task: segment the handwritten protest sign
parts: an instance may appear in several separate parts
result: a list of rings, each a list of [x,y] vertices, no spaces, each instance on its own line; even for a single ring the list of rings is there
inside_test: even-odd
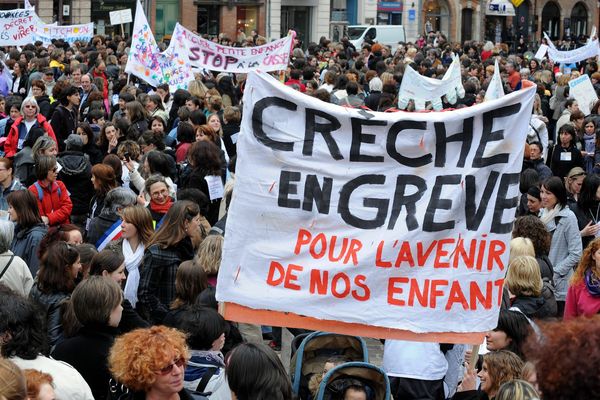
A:
[[[37,31],[33,36],[32,41],[40,40],[46,45],[52,43],[52,40],[61,39],[65,42],[72,44],[78,41],[84,42],[86,43],[90,41],[94,33],[94,27],[93,23],[86,23],[88,24],[72,25],[64,25],[60,26],[56,25],[45,24],[38,27]]]
[[[594,103],[599,99],[588,75],[583,75],[579,77],[570,81],[569,80],[570,95],[576,99],[579,105],[580,110],[582,111],[584,115],[589,115]]]
[[[33,8],[28,8],[26,9],[22,9],[4,10],[0,11],[0,46],[13,45],[24,45],[32,42],[32,35],[36,32],[39,22],[40,21]]]
[[[205,39],[182,26],[178,23],[174,29],[173,38],[183,38],[191,65],[209,70],[239,73],[244,73],[253,70],[269,71],[286,70],[288,63],[295,33],[286,37],[261,46],[251,47],[234,47],[224,46]]]
[[[248,75],[241,132],[238,141],[238,173],[228,219],[223,256],[218,279],[217,300],[225,302],[224,313],[228,319],[243,315],[239,320],[272,323],[271,312],[285,312],[286,318],[278,323],[316,329],[331,321],[384,328],[374,334],[384,337],[392,334],[390,329],[420,332],[416,340],[433,340],[427,333],[449,332],[482,334],[496,326],[509,253],[508,243],[519,195],[518,187],[526,132],[536,88],[532,87],[472,107],[440,113],[378,113],[338,107],[301,94],[281,84],[267,74],[253,72]],[[456,342],[466,340],[459,334],[450,337]],[[295,315],[304,317],[305,324],[291,317]],[[437,335],[437,339],[447,339],[451,336]]]
[[[131,9],[123,9],[121,10],[117,10],[109,12],[110,21],[111,25],[116,25],[121,24],[128,23],[132,22],[132,18]]]

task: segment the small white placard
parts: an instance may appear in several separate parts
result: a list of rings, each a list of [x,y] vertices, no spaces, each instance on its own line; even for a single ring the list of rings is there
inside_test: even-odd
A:
[[[131,9],[122,9],[124,10],[119,10],[109,12],[111,26],[112,25],[116,25],[133,22],[132,21],[132,14]]]
[[[208,187],[210,200],[212,201],[217,200],[223,197],[224,193],[224,188],[221,177],[219,176],[210,175],[205,177]]]

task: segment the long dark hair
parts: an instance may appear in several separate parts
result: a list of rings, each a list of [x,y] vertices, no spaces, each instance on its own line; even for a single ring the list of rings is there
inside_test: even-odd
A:
[[[526,317],[520,311],[501,310],[499,316],[498,323],[495,331],[501,331],[505,333],[510,340],[510,342],[505,349],[514,353],[523,358],[523,346],[532,329]]]
[[[185,230],[185,222],[189,222],[200,214],[199,206],[191,201],[176,201],[164,217],[164,220],[160,227],[155,233],[148,244],[147,247],[157,244],[164,249],[175,245],[187,237],[187,233]]]
[[[18,219],[18,223],[21,228],[27,229],[37,224],[41,224],[42,220],[39,211],[37,199],[29,190],[24,189],[11,192],[7,197],[8,204],[16,211]]]
[[[48,336],[45,328],[46,324],[46,316],[32,300],[16,294],[5,287],[0,289],[0,331],[4,333],[10,333],[10,339],[4,342],[0,348],[1,355],[6,358],[15,357],[19,357],[28,360],[34,360],[40,354],[49,355]]]
[[[75,280],[71,272],[71,267],[79,258],[79,254],[76,247],[68,244],[66,242],[60,241],[50,245],[42,258],[39,271],[37,276],[39,289],[44,293],[49,294],[57,292],[71,293],[75,286]]]
[[[600,177],[596,174],[590,174],[584,178],[580,193],[578,197],[577,203],[580,210],[586,211],[595,207],[598,205],[598,201],[596,197],[597,190],[600,185]]]
[[[221,169],[220,150],[213,142],[205,141],[198,141],[193,143],[191,147],[188,150],[188,159],[194,170],[197,169],[205,170],[208,175],[221,175]]]

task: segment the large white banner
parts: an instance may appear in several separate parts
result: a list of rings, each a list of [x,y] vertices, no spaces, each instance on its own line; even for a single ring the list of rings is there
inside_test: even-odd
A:
[[[32,42],[32,36],[36,31],[41,21],[35,12],[33,8],[27,8],[25,9],[0,10],[0,46],[13,46],[24,45]]]
[[[315,318],[422,332],[482,332],[495,328],[508,261],[510,236],[519,194],[519,178],[535,86],[481,104],[453,111],[426,113],[380,113],[339,107],[302,94],[283,85],[265,73],[250,72],[248,76],[238,151],[236,186],[228,216],[223,256],[217,284],[217,299],[255,309],[288,312]]]
[[[589,40],[585,46],[569,51],[561,51],[557,49],[545,32],[544,34],[548,44],[547,52],[549,58],[555,63],[574,63],[591,58],[595,58],[598,54],[600,49],[599,46],[599,42],[597,38],[593,40]]]
[[[295,33],[286,37],[261,46],[251,47],[234,47],[224,46],[205,39],[177,23],[173,33],[175,39],[181,38],[185,45],[191,65],[209,70],[239,73],[244,73],[253,70],[269,71],[286,70],[289,60]]]
[[[90,41],[94,34],[94,23],[86,23],[88,24],[72,25],[64,25],[60,26],[53,24],[45,24],[38,27],[37,31],[33,36],[32,41],[40,40],[46,45],[52,44],[52,40],[61,39],[65,42],[72,44],[78,41],[86,43]]]

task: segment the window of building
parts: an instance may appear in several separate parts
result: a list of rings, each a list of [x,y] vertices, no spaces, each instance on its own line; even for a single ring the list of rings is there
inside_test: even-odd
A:
[[[237,28],[242,30],[246,35],[250,35],[252,30],[258,31],[258,7],[248,6],[237,6]]]

